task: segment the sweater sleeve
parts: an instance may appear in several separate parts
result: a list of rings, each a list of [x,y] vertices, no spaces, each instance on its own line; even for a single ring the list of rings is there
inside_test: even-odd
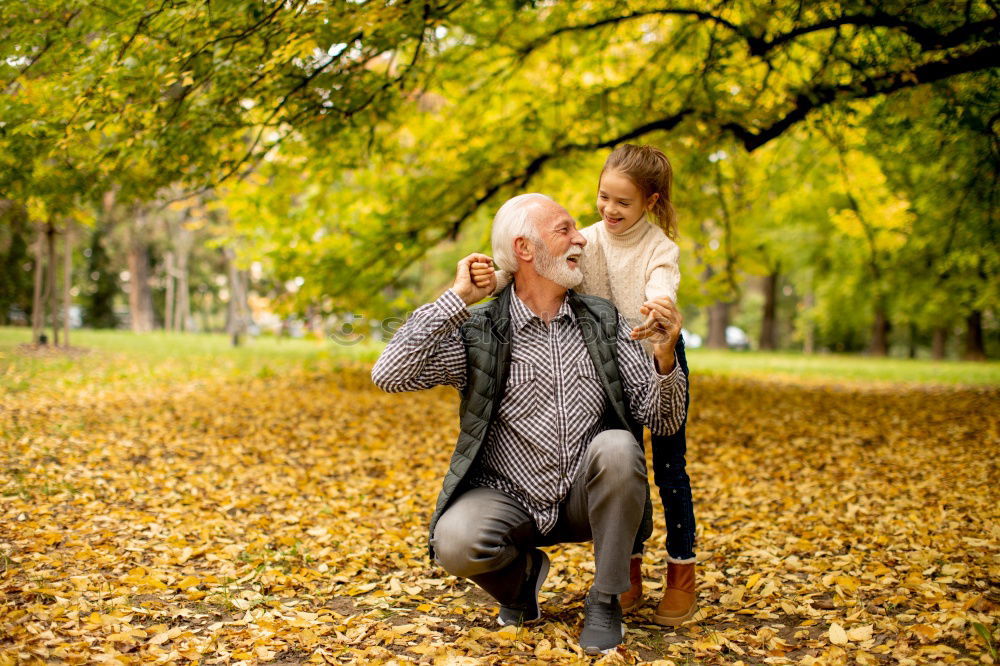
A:
[[[676,304],[678,290],[680,281],[679,260],[679,246],[660,231],[661,236],[651,252],[645,273],[645,299],[650,300],[663,297],[668,297]]]

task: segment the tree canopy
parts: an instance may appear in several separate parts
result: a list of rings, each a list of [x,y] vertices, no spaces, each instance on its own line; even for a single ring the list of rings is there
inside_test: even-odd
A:
[[[0,38],[4,58],[0,70],[5,95],[0,100],[4,162],[0,171],[0,187],[10,195],[52,197],[59,189],[100,193],[108,187],[120,187],[136,198],[153,198],[158,189],[179,182],[191,187],[212,185],[243,174],[292,132],[321,144],[333,137],[347,138],[356,127],[370,127],[405,92],[412,65],[423,49],[426,31],[450,10],[427,2],[398,4],[240,1],[216,3],[127,0],[110,4],[70,0],[7,3]],[[44,187],[47,178],[61,181]]]
[[[528,189],[548,191],[584,223],[594,217],[591,195],[605,151],[622,142],[652,142],[664,148],[675,163],[688,303],[735,302],[746,289],[746,276],[794,274],[799,294],[822,297],[830,271],[867,292],[866,311],[927,327],[944,308],[955,318],[996,306],[996,294],[989,287],[995,268],[998,115],[999,12],[989,1],[917,3],[800,2],[614,2],[578,3],[239,1],[216,3],[128,0],[111,6],[79,0],[10,3],[1,33],[0,195],[26,205],[34,220],[69,214],[85,222],[107,191],[131,205],[209,198],[221,232],[247,260],[263,260],[277,282],[307,276],[298,298],[344,310],[363,304],[383,313],[411,307],[457,238],[466,249],[485,248],[485,223],[503,198]],[[917,262],[932,263],[935,277],[900,298],[897,282]],[[933,289],[963,294],[925,307]],[[836,297],[808,313],[819,326]],[[830,239],[848,242],[834,252]]]

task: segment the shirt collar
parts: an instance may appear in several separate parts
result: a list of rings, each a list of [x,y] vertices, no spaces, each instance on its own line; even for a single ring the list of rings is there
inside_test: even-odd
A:
[[[540,317],[528,308],[517,295],[512,285],[511,290],[511,299],[510,310],[511,322],[516,330],[522,330],[531,320],[536,320],[543,323]],[[575,321],[575,316],[569,304],[569,291],[567,291],[556,315],[552,321],[567,318],[571,321]]]

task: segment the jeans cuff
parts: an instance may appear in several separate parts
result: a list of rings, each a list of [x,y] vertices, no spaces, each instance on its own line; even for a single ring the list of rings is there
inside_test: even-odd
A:
[[[689,558],[685,558],[681,559],[672,557],[668,555],[666,559],[668,563],[677,564],[692,564],[696,563],[697,559],[695,556]]]

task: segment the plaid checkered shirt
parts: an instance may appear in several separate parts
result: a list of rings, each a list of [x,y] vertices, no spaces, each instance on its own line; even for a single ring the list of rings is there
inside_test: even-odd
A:
[[[600,431],[606,402],[603,387],[567,298],[548,326],[511,292],[511,354],[509,374],[502,401],[469,478],[471,485],[488,487],[507,493],[525,506],[542,534],[548,533],[556,523],[559,505],[570,489],[587,446]],[[439,385],[452,385],[462,392],[466,381],[466,350],[457,329],[471,315],[460,297],[449,289],[436,301],[418,308],[392,338],[371,372],[375,383],[388,392],[419,390]],[[631,327],[619,313],[617,345],[619,370],[633,418],[656,434],[670,434],[679,428],[685,412],[684,394],[686,378],[678,363],[668,375],[660,375],[638,341],[629,339]]]

